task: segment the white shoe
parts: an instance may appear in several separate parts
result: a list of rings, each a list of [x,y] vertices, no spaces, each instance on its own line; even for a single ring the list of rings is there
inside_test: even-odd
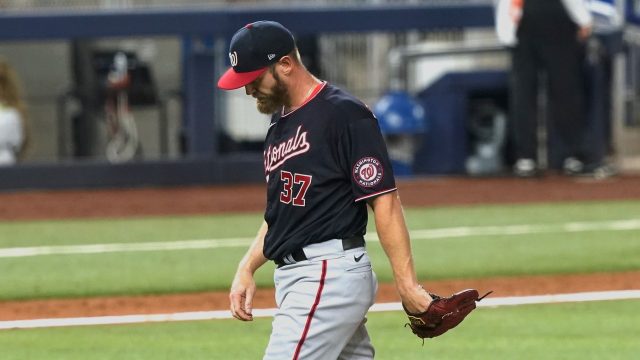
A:
[[[514,174],[520,177],[531,177],[535,176],[537,172],[537,168],[536,163],[533,159],[528,159],[518,159],[515,164],[513,168]]]
[[[581,174],[584,170],[584,163],[576,158],[574,157],[569,157],[564,160],[563,166],[563,170],[565,174],[570,175],[574,175]]]

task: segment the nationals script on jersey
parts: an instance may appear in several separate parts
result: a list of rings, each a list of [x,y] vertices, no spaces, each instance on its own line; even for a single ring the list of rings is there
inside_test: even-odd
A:
[[[268,227],[264,245],[264,255],[270,259],[277,259],[309,244],[365,234],[367,222],[366,201],[361,201],[396,190],[395,182],[385,144],[376,119],[369,109],[358,99],[338,88],[326,83],[321,83],[301,107],[287,114],[274,114],[265,140],[264,151],[264,169],[268,187],[265,217]]]
[[[273,146],[269,145],[265,152],[265,171],[267,175],[267,183],[268,181],[268,175],[271,171],[271,169],[275,169],[279,167],[288,159],[294,156],[307,152],[309,149],[309,144],[306,139],[307,133],[301,131],[302,126],[299,126],[294,137],[289,139],[285,142],[280,143]]]

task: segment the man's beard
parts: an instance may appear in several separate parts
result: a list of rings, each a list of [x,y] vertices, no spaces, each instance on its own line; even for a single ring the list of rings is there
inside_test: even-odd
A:
[[[262,94],[258,95],[257,100],[257,107],[260,112],[266,114],[272,114],[279,110],[284,106],[288,104],[289,98],[288,90],[285,85],[281,82],[277,73],[273,72],[273,75],[276,82],[271,89],[271,94]]]

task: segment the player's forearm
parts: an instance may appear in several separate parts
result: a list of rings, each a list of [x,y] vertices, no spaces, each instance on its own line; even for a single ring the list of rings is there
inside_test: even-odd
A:
[[[252,274],[260,267],[269,260],[263,255],[263,250],[264,238],[266,234],[268,227],[265,221],[263,223],[250,247],[245,255],[240,262],[238,266],[237,272],[248,272]]]
[[[389,259],[395,279],[396,285],[401,293],[405,290],[415,288],[418,284],[411,252],[411,248],[409,236],[405,222],[399,198],[396,191],[387,195],[383,195],[375,199],[372,204],[374,210],[377,232],[382,246]]]

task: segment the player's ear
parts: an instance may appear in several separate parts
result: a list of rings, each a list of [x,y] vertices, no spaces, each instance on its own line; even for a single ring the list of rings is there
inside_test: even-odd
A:
[[[276,66],[280,68],[279,69],[280,73],[284,75],[289,75],[292,71],[294,64],[294,62],[290,55],[284,55],[276,64]]]

